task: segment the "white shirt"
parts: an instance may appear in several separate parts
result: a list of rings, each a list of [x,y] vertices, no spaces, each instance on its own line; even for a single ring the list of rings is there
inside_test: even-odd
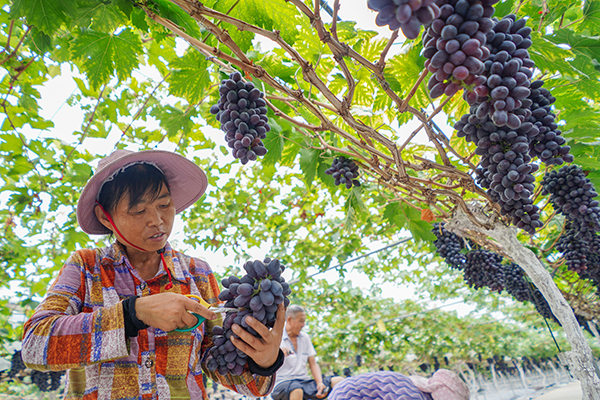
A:
[[[309,336],[301,331],[297,339],[297,348],[294,348],[291,340],[288,335],[286,330],[284,328],[282,339],[281,347],[286,347],[293,350],[293,354],[286,356],[283,364],[277,372],[275,386],[280,383],[286,381],[298,379],[313,379],[308,373],[307,366],[308,358],[317,354]]]

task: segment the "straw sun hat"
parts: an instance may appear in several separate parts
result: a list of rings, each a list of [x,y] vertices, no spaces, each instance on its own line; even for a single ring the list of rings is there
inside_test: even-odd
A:
[[[99,161],[97,170],[87,183],[82,192],[77,204],[77,220],[82,230],[89,234],[107,234],[111,233],[97,218],[94,210],[99,193],[104,183],[113,179],[115,175],[131,165],[145,163],[156,166],[165,175],[177,213],[181,212],[199,199],[207,188],[207,177],[200,167],[186,158],[176,153],[159,150],[148,150],[136,152],[125,150],[116,150],[108,156]]]

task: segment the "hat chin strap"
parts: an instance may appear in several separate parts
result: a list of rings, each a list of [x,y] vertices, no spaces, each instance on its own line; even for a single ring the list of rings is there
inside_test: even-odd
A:
[[[117,235],[130,246],[136,249],[144,252],[148,252],[148,251],[129,242],[118,229],[109,213],[108,213],[98,201],[94,202],[99,206],[102,211],[107,218],[114,230]],[[167,266],[166,261],[164,256],[165,248],[157,250],[157,253],[160,254],[161,260],[169,278],[169,283],[165,287],[166,290],[170,290],[173,286],[171,273]]]

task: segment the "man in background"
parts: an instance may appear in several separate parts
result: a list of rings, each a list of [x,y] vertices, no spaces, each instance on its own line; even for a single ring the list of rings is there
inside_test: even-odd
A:
[[[324,399],[332,388],[345,378],[337,376],[323,377],[319,366],[315,358],[316,352],[309,336],[301,331],[306,321],[306,315],[304,309],[298,305],[290,305],[286,312],[286,323],[282,338],[281,348],[285,356],[284,365],[277,371],[275,387],[271,395],[274,400]],[[312,375],[312,379],[307,372],[307,363]]]

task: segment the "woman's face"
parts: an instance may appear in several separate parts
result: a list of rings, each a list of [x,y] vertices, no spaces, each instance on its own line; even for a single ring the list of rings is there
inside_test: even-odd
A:
[[[114,222],[119,231],[129,242],[149,252],[155,252],[161,249],[165,246],[172,229],[176,212],[171,196],[167,187],[163,184],[161,188],[160,193],[156,199],[151,200],[148,194],[143,197],[140,202],[130,207],[129,197],[128,193],[120,199],[116,207],[111,214]],[[117,239],[120,242],[129,249],[131,248],[114,230],[108,221],[100,219],[103,224],[113,231]]]

